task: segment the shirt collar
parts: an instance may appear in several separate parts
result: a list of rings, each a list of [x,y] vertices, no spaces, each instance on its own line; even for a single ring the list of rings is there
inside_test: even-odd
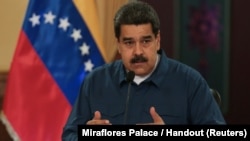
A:
[[[164,51],[165,50],[160,49],[158,52],[159,56],[158,62],[156,66],[155,67],[154,71],[150,74],[149,78],[148,78],[144,81],[149,82],[150,82],[150,81],[154,83],[154,84],[158,86],[160,85],[162,80],[165,77],[161,77],[166,74],[167,74],[168,66],[168,59]],[[119,82],[120,86],[123,82],[126,82],[126,70],[122,62],[122,60],[120,60],[120,65],[118,67],[119,70],[123,70],[121,71],[119,71]]]
[[[155,69],[151,76],[145,81],[150,82],[150,81],[154,84],[159,87],[160,86],[162,81],[164,81],[162,80],[167,78],[162,76],[167,76],[168,66],[168,59],[164,51],[165,50],[160,49],[158,53],[160,54],[160,58],[158,64]]]
[[[160,54],[158,54],[157,57],[155,65],[153,69],[148,75],[144,76],[143,77],[139,76],[136,75],[134,81],[137,85],[138,85],[145,80],[150,77],[155,70],[159,62]]]

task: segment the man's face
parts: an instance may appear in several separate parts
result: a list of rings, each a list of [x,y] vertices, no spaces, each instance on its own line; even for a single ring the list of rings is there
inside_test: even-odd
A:
[[[159,32],[155,38],[155,36],[152,31],[152,29],[151,24],[147,23],[149,24],[133,25],[122,25],[121,28],[121,33],[118,42],[118,50],[120,54],[124,64],[127,70],[134,71],[136,75],[143,76],[147,75],[148,74],[152,71],[154,67],[156,62],[157,52],[159,50],[160,46],[160,34]]]

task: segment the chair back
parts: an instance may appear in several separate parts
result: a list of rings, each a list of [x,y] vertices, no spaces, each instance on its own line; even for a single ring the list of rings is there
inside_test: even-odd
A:
[[[221,104],[221,98],[220,94],[216,89],[212,88],[210,88],[210,90],[218,105],[220,106]]]

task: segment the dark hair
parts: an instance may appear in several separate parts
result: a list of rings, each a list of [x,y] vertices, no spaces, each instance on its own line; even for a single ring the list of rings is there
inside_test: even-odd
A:
[[[115,36],[118,40],[119,39],[120,33],[120,29],[121,25],[126,24],[133,24],[137,25],[151,23],[152,29],[153,32],[155,36],[157,35],[160,29],[160,23],[159,18],[156,12],[153,8],[153,7],[146,3],[139,1],[135,1],[137,2],[130,2],[122,6],[117,12],[114,18],[114,26]]]

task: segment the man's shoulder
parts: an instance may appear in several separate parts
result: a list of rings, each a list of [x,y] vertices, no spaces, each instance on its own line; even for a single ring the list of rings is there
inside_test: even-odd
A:
[[[168,62],[169,68],[170,71],[182,74],[188,74],[192,76],[200,76],[200,72],[195,68],[180,61],[172,58],[168,58]]]

